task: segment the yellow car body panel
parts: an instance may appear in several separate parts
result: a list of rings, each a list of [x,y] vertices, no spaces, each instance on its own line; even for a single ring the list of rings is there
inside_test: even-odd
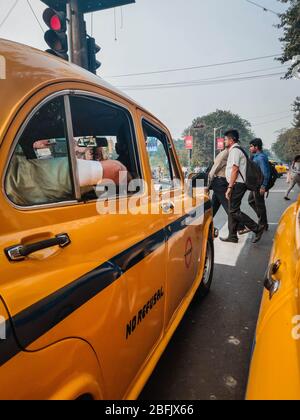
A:
[[[275,167],[278,173],[281,174],[287,174],[288,170],[286,166],[282,165],[276,165],[276,167]]]
[[[187,214],[180,216],[173,214],[149,214],[146,191],[139,196],[142,210],[140,214],[98,215],[96,202],[77,202],[66,205],[23,209],[12,204],[6,195],[4,181],[8,163],[21,127],[40,103],[55,93],[78,91],[94,95],[126,109],[132,118],[137,140],[137,148],[144,180],[150,186],[151,172],[141,120],[146,119],[167,135],[172,145],[170,134],[165,126],[140,106],[98,78],[81,69],[36,50],[0,39],[0,55],[5,57],[7,65],[7,80],[0,80],[1,95],[0,136],[0,175],[2,188],[0,194],[0,304],[0,314],[9,322],[11,334],[8,340],[0,340],[0,399],[75,399],[87,395],[95,399],[111,399],[136,398],[140,393],[186,310],[202,280],[208,239],[213,236],[213,225],[209,197],[202,191],[203,215],[193,227],[184,224],[193,208],[187,208]],[[69,247],[41,250],[17,264],[9,261],[3,250],[18,244],[27,245],[52,238],[63,232],[67,232],[72,241]],[[192,243],[191,257],[187,268],[185,259],[187,243]],[[171,199],[181,201],[185,199],[181,189],[172,193]],[[176,153],[173,151],[175,164],[183,184],[183,178]],[[156,200],[159,207],[165,199],[163,192]],[[127,204],[128,198],[118,198],[118,202]]]
[[[254,400],[300,399],[300,300],[299,296],[300,266],[300,199],[286,211],[281,220],[276,234],[270,262],[272,264],[280,260],[281,264],[279,271],[273,276],[273,280],[280,280],[280,288],[270,301],[269,291],[264,292],[256,335],[255,347],[252,362],[247,394],[247,399]]]
[[[271,160],[269,161],[274,164],[276,170],[279,175],[284,175],[288,173],[288,167],[286,165],[280,164],[278,162]]]

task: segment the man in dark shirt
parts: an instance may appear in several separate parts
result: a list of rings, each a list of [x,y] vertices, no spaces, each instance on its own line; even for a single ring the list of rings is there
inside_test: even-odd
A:
[[[259,219],[259,225],[265,227],[265,230],[268,230],[268,222],[266,205],[265,200],[265,195],[267,191],[271,175],[270,167],[269,162],[267,155],[263,151],[263,143],[261,139],[257,138],[250,142],[250,151],[252,155],[253,160],[260,168],[264,176],[263,184],[261,185],[259,190],[251,192],[249,196],[249,204],[253,209],[257,215]]]

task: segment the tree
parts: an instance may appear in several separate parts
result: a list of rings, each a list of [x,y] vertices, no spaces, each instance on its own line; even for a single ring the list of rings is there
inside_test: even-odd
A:
[[[276,142],[272,147],[273,151],[279,159],[285,162],[289,162],[293,161],[293,160],[296,155],[300,155],[300,130],[296,128],[294,129],[287,129],[281,131]]]
[[[284,64],[294,59],[295,57],[300,56],[300,0],[278,0],[282,3],[286,3],[289,4],[287,11],[280,16],[281,22],[278,26],[278,28],[283,29],[284,35],[280,40],[284,45],[284,50],[282,55],[279,61]],[[290,67],[285,76],[286,80],[292,78],[294,68],[300,65],[300,59],[294,62]]]
[[[300,97],[297,97],[293,105],[293,110],[295,113],[294,123],[294,127],[300,129]]]
[[[225,131],[233,128],[238,130],[240,133],[242,146],[248,148],[249,142],[253,139],[254,135],[251,129],[251,124],[240,116],[229,111],[218,110],[205,116],[196,118],[193,122],[191,126],[184,131],[184,135],[193,135],[194,139],[194,146],[192,158],[192,167],[207,167],[213,162],[213,156],[214,128],[222,127],[221,132],[222,136]],[[220,132],[216,134],[219,136]],[[205,128],[200,128],[202,126]]]
[[[183,167],[188,167],[189,165],[189,151],[185,149],[185,144],[183,140],[174,140],[174,142],[177,154],[179,159],[182,166]]]

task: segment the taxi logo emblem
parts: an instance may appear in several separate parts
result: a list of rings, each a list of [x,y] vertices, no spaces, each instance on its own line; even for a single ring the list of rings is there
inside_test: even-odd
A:
[[[193,252],[193,248],[192,239],[190,238],[188,238],[185,249],[185,264],[187,269],[189,269],[191,265]]]

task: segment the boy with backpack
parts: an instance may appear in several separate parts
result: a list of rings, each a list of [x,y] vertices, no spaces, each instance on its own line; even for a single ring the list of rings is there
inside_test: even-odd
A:
[[[263,176],[261,170],[254,162],[250,161],[247,154],[239,145],[239,132],[236,130],[230,130],[225,133],[225,144],[228,149],[229,147],[229,156],[226,169],[226,178],[229,185],[226,193],[226,197],[229,202],[229,234],[228,238],[220,238],[223,242],[238,243],[238,226],[241,224],[245,226],[251,231],[255,233],[253,243],[259,242],[265,230],[265,226],[261,226],[256,223],[247,215],[241,211],[241,204],[244,196],[248,189],[252,191],[258,190],[263,183]]]
[[[253,209],[257,215],[259,220],[259,225],[263,226],[267,231],[269,227],[268,224],[267,212],[265,200],[265,194],[269,191],[270,187],[271,174],[271,170],[269,162],[267,155],[263,151],[263,143],[261,139],[257,138],[250,142],[250,150],[252,157],[253,162],[259,167],[263,175],[263,180],[262,184],[257,191],[251,191],[249,197],[249,204]]]

